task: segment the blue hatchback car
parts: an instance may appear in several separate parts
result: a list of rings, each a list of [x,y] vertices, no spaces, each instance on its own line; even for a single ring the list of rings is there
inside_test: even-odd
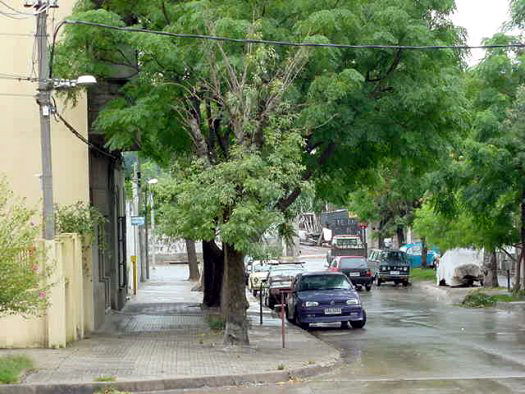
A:
[[[341,326],[345,328],[350,324],[354,328],[361,328],[365,326],[366,320],[366,313],[362,306],[359,295],[347,276],[339,272],[310,272],[297,275],[292,284],[292,291],[287,300],[287,317],[289,321],[296,323],[307,329],[310,323],[326,323],[341,322]]]

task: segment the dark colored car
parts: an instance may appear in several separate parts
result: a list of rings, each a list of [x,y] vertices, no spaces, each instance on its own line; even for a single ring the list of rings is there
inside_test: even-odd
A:
[[[360,288],[365,287],[367,291],[370,291],[374,278],[366,258],[359,256],[337,256],[329,267],[329,271],[334,272],[342,272],[350,279],[352,283]]]
[[[292,284],[292,291],[287,300],[287,317],[291,322],[295,322],[305,329],[312,323],[326,323],[341,322],[342,327],[347,327],[349,322],[353,328],[363,328],[366,322],[366,313],[363,308],[358,294],[346,275],[337,272],[310,272],[297,275]]]
[[[290,292],[293,279],[299,274],[303,273],[304,269],[302,265],[283,264],[271,268],[267,278],[266,283],[264,298],[265,305],[271,309],[275,308],[275,305],[281,303],[281,293],[284,292],[283,296],[286,303],[287,296]]]
[[[386,249],[388,250],[372,251],[369,257],[369,261],[373,268],[377,286],[379,286],[385,282],[394,282],[395,285],[402,283],[405,287],[409,285],[410,263],[405,252],[397,250]]]

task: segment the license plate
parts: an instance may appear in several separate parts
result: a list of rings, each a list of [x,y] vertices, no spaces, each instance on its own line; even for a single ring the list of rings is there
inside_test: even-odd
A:
[[[341,308],[326,308],[324,311],[324,312],[326,315],[330,315],[341,314],[342,312]]]
[[[360,276],[360,273],[358,272],[351,272],[350,275],[351,276],[355,277]]]
[[[390,274],[393,275],[398,275],[401,273],[398,271],[391,271]]]

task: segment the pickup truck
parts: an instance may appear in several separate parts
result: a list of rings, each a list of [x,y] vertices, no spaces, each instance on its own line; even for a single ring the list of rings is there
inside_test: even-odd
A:
[[[358,235],[337,235],[332,238],[331,247],[330,251],[327,254],[327,263],[330,265],[333,260],[336,256],[358,256],[367,257],[367,248]]]

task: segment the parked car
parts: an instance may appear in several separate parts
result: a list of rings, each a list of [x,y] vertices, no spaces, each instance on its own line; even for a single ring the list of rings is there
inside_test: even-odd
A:
[[[254,261],[251,266],[251,271],[248,280],[248,286],[249,292],[250,290],[255,297],[257,294],[264,285],[269,271],[270,269],[270,265],[265,263],[261,261]]]
[[[291,289],[292,281],[297,275],[305,271],[302,265],[296,264],[285,264],[281,265],[272,266],[267,277],[264,293],[264,304],[272,310],[276,304],[281,304],[281,292],[285,292],[284,297],[285,303]]]
[[[422,263],[422,250],[423,246],[421,242],[417,242],[404,245],[399,250],[406,252],[409,261],[412,268],[421,267]],[[438,248],[429,247],[427,250],[427,267],[434,267],[436,259],[440,254]]]
[[[292,283],[292,291],[287,300],[287,319],[306,329],[310,323],[326,323],[341,322],[341,327],[348,327],[348,322],[354,328],[363,328],[366,323],[366,313],[362,306],[360,298],[355,288],[344,273],[326,272],[310,272],[297,275]]]
[[[360,288],[365,287],[367,291],[370,291],[374,278],[368,263],[367,259],[361,256],[336,256],[329,267],[329,271],[334,272],[341,272],[345,274],[356,287]]]
[[[332,238],[331,247],[327,254],[327,261],[329,265],[336,256],[361,256],[366,257],[367,253],[366,250],[366,246],[358,235],[337,235]]]
[[[482,271],[483,259],[483,251],[474,249],[458,248],[447,251],[439,260],[436,272],[436,280],[438,285],[459,286],[465,285],[472,286],[476,281],[483,287],[483,275]]]
[[[385,282],[394,282],[395,285],[402,283],[405,287],[409,285],[410,265],[405,252],[399,250],[388,249],[384,250],[372,250],[368,260],[369,260],[378,287]]]

